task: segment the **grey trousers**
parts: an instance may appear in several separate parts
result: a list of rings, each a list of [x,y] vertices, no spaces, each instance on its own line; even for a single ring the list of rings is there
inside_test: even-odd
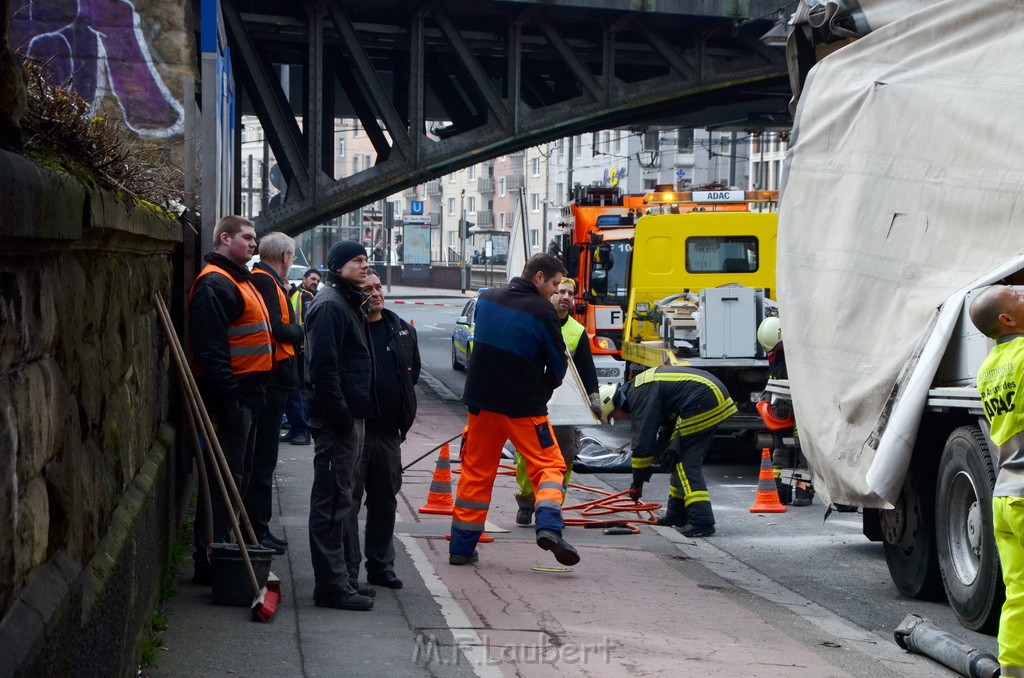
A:
[[[402,479],[400,438],[397,431],[390,433],[366,429],[362,453],[353,492],[353,504],[345,537],[345,549],[350,579],[358,579],[361,557],[358,524],[358,513],[365,492],[366,520],[364,538],[367,574],[375,574],[394,569],[395,554],[393,539],[397,507],[397,495],[401,487]]]
[[[346,590],[350,588],[344,545],[345,535],[353,505],[353,491],[356,470],[364,438],[364,420],[356,419],[352,431],[343,435],[338,434],[321,420],[310,421],[314,442],[314,474],[310,500],[309,531],[311,557],[317,589]]]

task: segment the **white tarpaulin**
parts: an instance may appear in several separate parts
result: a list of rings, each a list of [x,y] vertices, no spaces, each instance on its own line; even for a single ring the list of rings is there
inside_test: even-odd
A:
[[[801,441],[821,490],[834,502],[882,507],[896,500],[909,462],[924,400],[964,294],[970,287],[996,280],[1024,245],[1024,141],[1016,125],[1024,106],[1024,3],[980,0],[921,3],[876,0],[858,3],[867,15],[885,16],[886,24],[833,53],[816,65],[802,90],[786,172],[779,222],[778,284],[788,367]]]

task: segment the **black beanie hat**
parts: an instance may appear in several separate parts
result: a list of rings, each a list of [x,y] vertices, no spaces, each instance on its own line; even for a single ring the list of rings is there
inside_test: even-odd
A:
[[[332,245],[328,254],[326,263],[329,271],[336,271],[353,259],[358,256],[367,256],[366,249],[359,243],[349,240],[342,240]]]

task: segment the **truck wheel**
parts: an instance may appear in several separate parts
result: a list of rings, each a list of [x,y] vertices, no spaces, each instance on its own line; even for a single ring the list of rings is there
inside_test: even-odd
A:
[[[975,425],[955,429],[947,441],[942,455],[937,483],[936,532],[939,563],[945,590],[951,606],[962,625],[968,629],[993,634],[997,629],[1001,607],[1005,594],[992,527],[992,490],[995,480],[993,460],[982,432]]]
[[[880,518],[884,553],[890,574],[898,590],[904,595],[915,599],[937,600],[942,598],[943,588],[935,544],[934,513],[935,468],[933,463],[916,463],[920,459],[916,454],[905,479],[898,501],[894,509],[880,511]]]

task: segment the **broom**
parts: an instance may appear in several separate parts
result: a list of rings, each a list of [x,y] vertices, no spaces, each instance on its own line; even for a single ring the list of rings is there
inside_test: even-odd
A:
[[[218,439],[191,372],[187,366],[184,352],[173,328],[169,313],[162,298],[156,293],[155,298],[159,318],[167,336],[179,378],[185,387],[186,398],[194,422],[199,422],[215,461],[211,466],[220,491],[228,504],[228,515],[255,597],[251,607],[252,619],[266,623],[271,620],[281,599],[279,582],[272,588],[260,585],[254,571],[232,503],[233,498],[242,517],[253,544],[258,543]],[[231,494],[227,493],[230,486]]]

